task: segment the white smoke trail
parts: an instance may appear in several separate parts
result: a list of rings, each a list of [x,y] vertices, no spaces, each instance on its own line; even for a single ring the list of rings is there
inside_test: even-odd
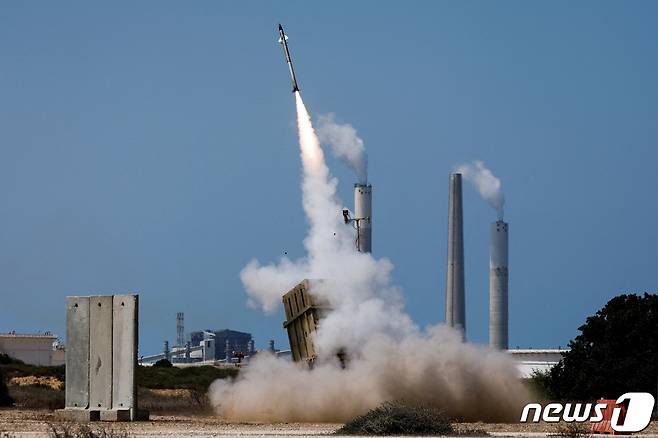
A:
[[[318,124],[317,133],[321,143],[330,146],[333,154],[352,168],[355,172],[359,184],[367,184],[367,157],[363,140],[358,136],[355,128],[349,124],[340,124],[336,122],[334,113],[318,116]]]
[[[318,358],[313,369],[261,353],[241,372],[236,381],[217,380],[210,388],[210,398],[218,414],[233,421],[346,421],[388,400],[403,399],[409,402],[429,403],[443,408],[451,415],[467,419],[501,419],[517,415],[525,394],[515,367],[507,355],[461,342],[460,334],[444,326],[432,327],[424,331],[416,327],[404,310],[402,296],[390,280],[392,265],[387,259],[375,259],[369,254],[357,252],[354,247],[354,230],[344,225],[340,216],[340,203],[336,197],[336,180],[332,178],[324,160],[320,144],[300,95],[296,93],[298,124],[303,170],[302,191],[304,208],[309,224],[308,234],[304,242],[308,254],[296,262],[283,257],[278,264],[260,265],[255,259],[242,270],[241,277],[251,301],[269,312],[275,310],[283,294],[303,279],[328,279],[323,282],[313,282],[313,293],[327,300],[333,309],[324,317],[313,339]],[[348,366],[343,370],[334,356],[337,349],[344,349],[349,357]]]
[[[473,185],[479,193],[483,200],[489,203],[497,212],[499,219],[502,219],[504,214],[504,196],[501,190],[501,181],[486,167],[482,161],[475,161],[472,163],[465,163],[458,166],[455,171],[462,174],[466,180],[473,184]]]

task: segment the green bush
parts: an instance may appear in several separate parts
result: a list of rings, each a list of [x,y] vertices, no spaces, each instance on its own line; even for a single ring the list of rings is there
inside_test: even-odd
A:
[[[161,359],[159,360],[153,364],[153,367],[169,368],[173,367],[172,363],[169,360],[165,359]]]
[[[343,434],[350,435],[440,435],[453,434],[454,430],[448,418],[441,410],[427,406],[415,406],[397,402],[386,402],[380,406],[352,420],[339,429],[335,433],[339,435]]]
[[[550,371],[546,371],[534,370],[530,378],[523,379],[524,384],[533,395],[536,398],[542,400],[549,400],[553,399],[553,394],[550,387]]]
[[[12,398],[9,394],[8,389],[1,370],[0,371],[0,406],[9,406],[13,405],[14,400]]]
[[[212,382],[217,379],[230,378],[237,376],[238,370],[234,369],[216,368],[211,366],[189,367],[171,367],[139,366],[137,370],[137,385],[144,388],[159,389],[192,389],[205,393]]]

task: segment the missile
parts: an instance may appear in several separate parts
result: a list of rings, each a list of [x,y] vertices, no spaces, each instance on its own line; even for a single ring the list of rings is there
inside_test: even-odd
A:
[[[285,55],[286,62],[288,65],[292,83],[292,92],[298,92],[299,90],[293,66],[291,59],[287,42],[288,38],[285,34],[283,28],[280,23],[278,28],[280,37],[278,41],[283,47]]]

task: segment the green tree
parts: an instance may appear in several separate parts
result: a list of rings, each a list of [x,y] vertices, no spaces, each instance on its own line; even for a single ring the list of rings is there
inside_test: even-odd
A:
[[[658,295],[646,293],[642,297],[634,294],[616,296],[594,315],[587,318],[585,324],[577,329],[582,333],[569,343],[570,351],[563,354],[563,359],[551,370],[546,383],[550,398],[589,401],[601,397],[615,399],[624,393],[632,391],[649,392],[656,396],[658,381]]]

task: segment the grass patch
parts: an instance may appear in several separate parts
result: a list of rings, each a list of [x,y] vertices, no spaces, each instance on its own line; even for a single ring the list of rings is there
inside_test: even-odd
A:
[[[70,423],[62,423],[57,425],[49,424],[50,431],[49,436],[53,438],[128,438],[128,433],[124,430],[117,430],[104,425],[96,425],[92,427],[86,424]]]
[[[180,368],[179,367],[161,366],[137,366],[137,383],[141,407],[155,412],[204,413],[211,411],[206,394],[211,383],[218,379],[235,378],[240,370],[236,368],[217,368],[210,366]],[[0,354],[0,406],[10,406],[14,403],[17,408],[36,409],[59,409],[64,407],[65,401],[64,387],[65,383],[65,366],[34,366],[12,358],[4,354]]]
[[[5,354],[0,354],[0,373],[4,375],[7,380],[17,377],[27,377],[31,376],[38,377],[53,377],[63,382],[65,379],[65,365],[55,366],[39,366],[27,364],[19,360],[11,358],[11,357]]]
[[[138,386],[145,388],[156,389],[186,389],[195,390],[202,393],[207,392],[209,385],[217,379],[232,378],[237,376],[239,370],[235,369],[216,368],[211,366],[189,367],[180,368],[176,367],[152,367],[139,366],[137,370],[137,378]]]
[[[63,390],[57,390],[45,385],[36,384],[38,385],[9,385],[9,393],[15,402],[15,407],[27,409],[47,409],[52,410],[65,408],[65,394]]]
[[[355,435],[450,435],[456,433],[448,418],[441,410],[427,406],[415,406],[397,402],[387,402],[357,418],[353,419],[335,432],[336,434]]]
[[[148,410],[152,413],[160,415],[208,415],[212,414],[213,410],[206,393],[199,392],[195,390],[187,389],[157,389],[139,388],[138,393],[139,407]]]

